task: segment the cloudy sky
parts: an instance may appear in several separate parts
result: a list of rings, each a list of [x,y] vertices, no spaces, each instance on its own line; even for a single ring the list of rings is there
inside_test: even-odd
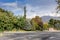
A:
[[[55,14],[56,10],[55,10],[57,5],[56,0],[0,0],[0,8],[2,8],[13,12],[15,16],[16,15],[23,15],[23,10],[24,12],[23,7],[26,6],[27,8],[27,18],[31,18],[37,15],[41,17],[42,16],[49,16],[47,15],[52,16],[59,16],[60,14],[55,15],[57,14]],[[53,14],[52,15],[52,13],[53,13]]]

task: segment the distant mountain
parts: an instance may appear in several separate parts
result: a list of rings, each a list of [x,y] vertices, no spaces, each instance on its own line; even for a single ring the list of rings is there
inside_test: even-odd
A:
[[[41,17],[43,22],[45,23],[46,22],[50,22],[48,21],[52,18],[58,20],[60,20],[60,17],[56,17],[50,16],[43,16]]]

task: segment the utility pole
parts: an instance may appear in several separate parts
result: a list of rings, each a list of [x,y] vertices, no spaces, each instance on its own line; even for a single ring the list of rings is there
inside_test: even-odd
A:
[[[24,6],[24,19],[26,19],[26,6]]]

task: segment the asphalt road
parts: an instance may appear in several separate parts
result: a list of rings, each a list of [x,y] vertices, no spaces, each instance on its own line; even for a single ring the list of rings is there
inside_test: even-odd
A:
[[[60,32],[30,32],[26,33],[4,33],[4,36],[2,36],[1,35],[0,40],[60,40]]]

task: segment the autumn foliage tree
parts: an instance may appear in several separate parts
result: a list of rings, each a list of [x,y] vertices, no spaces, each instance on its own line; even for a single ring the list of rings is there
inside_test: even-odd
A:
[[[42,20],[39,16],[35,16],[35,18],[32,18],[31,21],[32,26],[33,30],[41,30],[42,32],[43,28],[43,24]]]

